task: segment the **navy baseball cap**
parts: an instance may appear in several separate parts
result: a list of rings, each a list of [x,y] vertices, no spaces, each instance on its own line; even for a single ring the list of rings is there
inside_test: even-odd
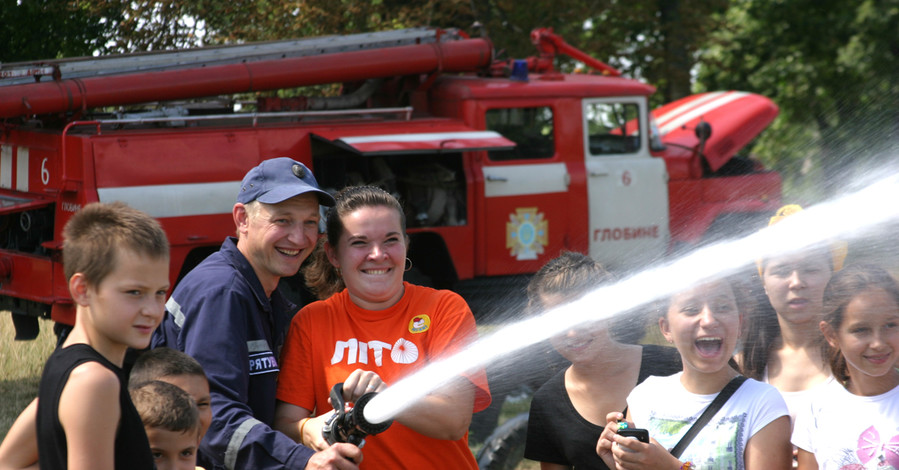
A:
[[[241,188],[236,201],[244,204],[254,201],[270,204],[276,204],[305,193],[314,192],[318,197],[320,204],[326,206],[334,206],[337,201],[328,193],[320,189],[313,174],[305,165],[287,157],[280,157],[263,161],[246,174],[241,184]]]

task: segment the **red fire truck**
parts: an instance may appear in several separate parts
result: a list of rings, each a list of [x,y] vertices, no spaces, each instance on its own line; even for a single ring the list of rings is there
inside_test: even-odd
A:
[[[531,33],[540,55],[522,60],[495,61],[491,41],[454,30],[421,28],[377,33],[127,55],[0,65],[0,310],[11,310],[20,339],[36,335],[38,316],[71,325],[74,315],[61,264],[62,228],[71,215],[89,202],[122,200],[160,219],[172,245],[171,277],[174,282],[235,232],[230,212],[243,174],[264,159],[289,155],[310,165],[322,187],[331,190],[358,183],[378,184],[399,196],[407,209],[411,257],[420,277],[433,285],[457,289],[476,306],[479,298],[497,298],[495,288],[528,275],[564,249],[588,253],[615,271],[657,262],[675,247],[697,244],[721,227],[750,227],[742,223],[772,212],[780,203],[780,177],[736,153],[769,124],[779,110],[768,98],[731,91],[692,96],[651,112],[648,103],[654,87],[622,76],[611,67],[575,49],[547,29]],[[265,96],[249,101],[250,93],[331,84],[332,96]],[[556,53],[565,53],[585,63],[595,73],[563,74],[552,68]]]

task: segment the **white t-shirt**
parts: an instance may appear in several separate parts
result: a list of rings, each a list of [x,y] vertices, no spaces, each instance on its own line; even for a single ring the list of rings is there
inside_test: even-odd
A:
[[[793,444],[815,455],[820,470],[861,469],[894,470],[899,468],[899,386],[881,395],[868,397],[855,395],[846,390],[839,382],[833,381],[810,398],[809,404],[798,412],[792,438]]]
[[[791,421],[791,427],[795,422],[797,413],[800,408],[807,407],[811,396],[812,396],[829,384],[836,381],[832,374],[824,381],[816,384],[806,390],[796,391],[780,391],[787,405]],[[762,380],[764,383],[769,383],[766,366]]]
[[[745,469],[744,454],[749,439],[755,434],[777,418],[788,415],[786,404],[777,390],[772,386],[748,378],[695,437],[679,458],[683,461],[691,460],[697,469]],[[688,392],[680,383],[682,372],[668,377],[649,377],[632,391],[627,400],[631,419],[637,427],[647,429],[651,437],[657,440],[665,449],[672,449],[718,394],[699,395]]]

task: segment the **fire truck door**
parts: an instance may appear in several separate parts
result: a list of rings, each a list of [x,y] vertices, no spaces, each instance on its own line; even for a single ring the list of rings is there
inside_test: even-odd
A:
[[[512,150],[489,151],[483,162],[484,218],[479,225],[483,234],[484,246],[480,252],[478,268],[487,275],[504,275],[534,272],[565,248],[569,214],[567,207],[569,175],[565,164],[556,154],[552,107],[541,107],[488,109],[485,116],[487,129],[496,131],[517,144]]]
[[[646,100],[642,97],[624,98],[610,98],[585,100],[583,104],[585,153],[589,204],[590,255],[608,268],[620,272],[638,268],[658,260],[665,255],[669,241],[667,175],[665,160],[649,155]]]

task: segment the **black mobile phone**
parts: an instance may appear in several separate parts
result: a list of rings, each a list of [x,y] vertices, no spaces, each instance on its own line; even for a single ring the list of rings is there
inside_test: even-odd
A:
[[[626,428],[618,430],[618,434],[622,436],[627,437],[634,438],[641,442],[649,443],[649,434],[646,429],[636,428]]]

